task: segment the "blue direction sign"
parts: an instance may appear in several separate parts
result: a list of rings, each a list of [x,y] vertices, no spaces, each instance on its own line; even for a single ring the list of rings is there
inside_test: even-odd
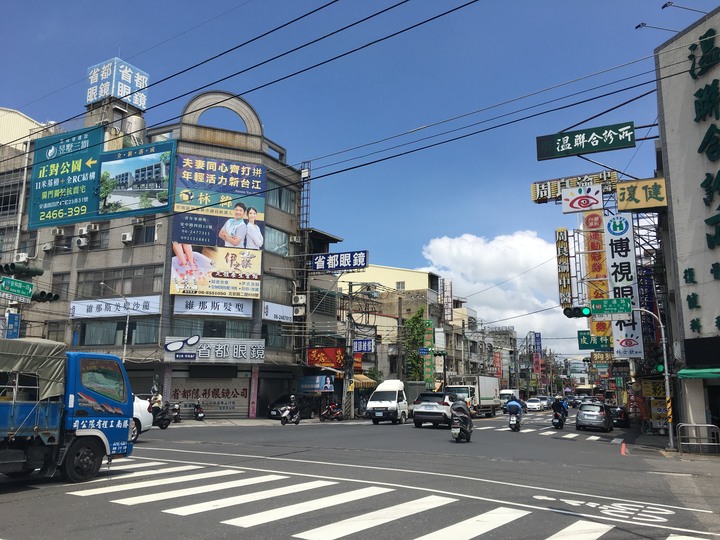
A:
[[[418,349],[418,354],[422,356],[425,356],[430,354],[430,349],[425,347]]]
[[[352,346],[353,353],[365,353],[374,351],[374,340],[370,338],[371,339],[354,339]]]
[[[6,339],[18,339],[20,334],[19,334],[21,318],[20,314],[16,313],[7,313]]]
[[[104,126],[97,126],[42,138],[35,140],[34,160],[30,190],[30,202],[28,228],[33,229],[83,221],[96,218],[100,199],[100,166],[99,159],[103,149],[104,135]]]

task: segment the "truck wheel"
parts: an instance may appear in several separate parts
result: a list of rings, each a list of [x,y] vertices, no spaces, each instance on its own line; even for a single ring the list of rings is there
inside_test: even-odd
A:
[[[134,443],[138,440],[141,430],[141,428],[140,423],[138,419],[134,419],[133,424],[130,441]]]
[[[104,455],[104,451],[99,442],[93,439],[87,437],[76,440],[71,446],[65,458],[61,471],[63,478],[70,482],[76,483],[86,481],[95,477],[101,466]]]

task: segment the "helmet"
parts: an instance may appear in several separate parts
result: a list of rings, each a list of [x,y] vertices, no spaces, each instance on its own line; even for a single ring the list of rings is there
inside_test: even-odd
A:
[[[556,395],[555,398],[555,400],[561,400],[562,398],[562,396],[558,395]]]
[[[290,398],[291,401],[295,400],[295,395],[291,395]]]
[[[458,398],[456,394],[452,393],[448,395],[451,402],[459,401],[458,400]]]

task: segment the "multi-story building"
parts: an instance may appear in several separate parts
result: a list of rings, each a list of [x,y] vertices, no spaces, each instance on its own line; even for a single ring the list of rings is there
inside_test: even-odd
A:
[[[300,378],[322,374],[307,363],[307,348],[315,344],[313,333],[304,331],[308,320],[297,299],[307,294],[313,325],[336,325],[337,310],[333,276],[307,276],[305,261],[311,253],[326,253],[341,239],[309,227],[309,171],[287,164],[285,148],[265,137],[259,116],[247,102],[226,92],[205,92],[188,101],[177,123],[145,128],[142,104],[109,96],[89,102],[81,129],[67,131],[56,125],[46,126],[14,111],[2,110],[0,181],[0,236],[3,240],[2,259],[42,270],[42,275],[30,278],[35,289],[59,294],[59,302],[10,301],[8,310],[22,321],[20,336],[37,336],[65,342],[75,348],[113,353],[124,358],[135,392],[146,393],[157,382],[168,400],[184,401],[187,408],[199,397],[209,416],[261,416],[277,395],[297,391]],[[218,105],[237,114],[236,129],[200,125],[200,114]]]

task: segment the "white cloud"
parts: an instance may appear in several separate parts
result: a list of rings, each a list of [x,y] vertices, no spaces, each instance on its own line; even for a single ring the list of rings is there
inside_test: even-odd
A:
[[[523,230],[489,239],[469,234],[453,237],[432,238],[423,248],[423,255],[431,265],[422,269],[432,271],[452,281],[452,291],[454,296],[467,299],[467,306],[476,311],[479,319],[490,326],[513,326],[519,338],[524,338],[529,331],[540,332],[543,338],[543,346],[562,354],[578,354],[577,341],[577,330],[587,329],[586,319],[567,319],[559,307],[555,245],[540,238],[535,231]]]

